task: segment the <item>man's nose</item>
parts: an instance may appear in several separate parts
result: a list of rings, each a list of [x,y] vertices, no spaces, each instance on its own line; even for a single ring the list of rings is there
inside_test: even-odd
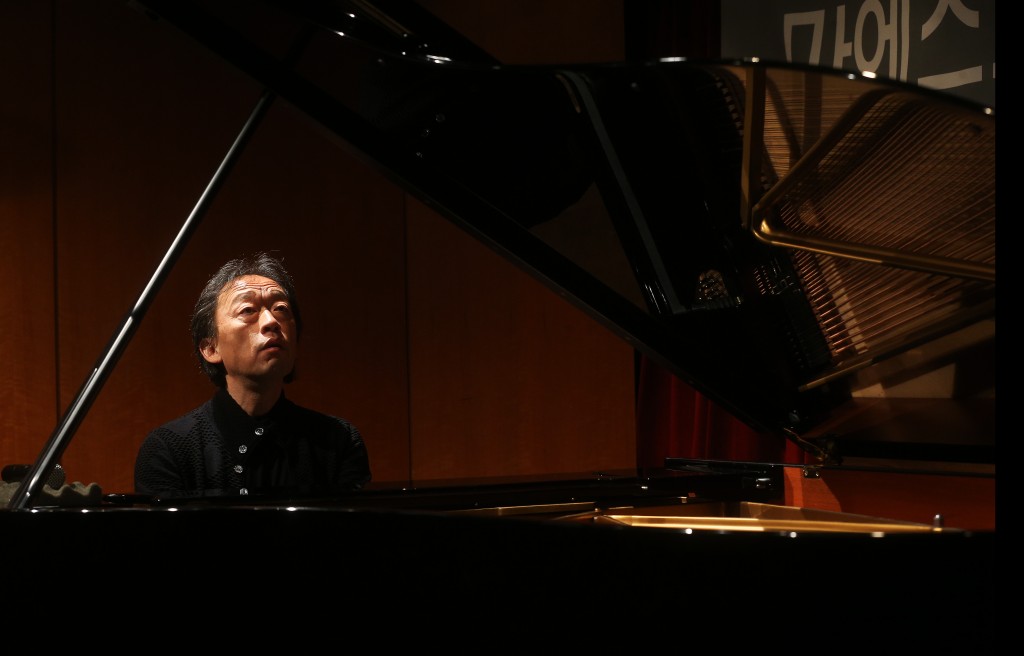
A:
[[[260,314],[260,321],[261,331],[270,329],[277,330],[279,329],[280,325],[270,308],[264,308]]]

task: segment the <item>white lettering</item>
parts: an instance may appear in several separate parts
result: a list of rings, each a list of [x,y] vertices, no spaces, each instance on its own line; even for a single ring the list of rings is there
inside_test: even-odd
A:
[[[900,35],[900,66],[898,79],[905,82],[908,78],[910,54],[910,0],[903,0],[901,15],[902,15]]]
[[[853,47],[852,42],[845,41],[845,5],[839,5],[837,9],[837,14],[835,32],[835,43],[834,50],[833,67],[837,69],[844,69],[843,61],[852,55]]]
[[[854,42],[854,54],[858,70],[876,73],[888,46],[893,53],[897,52],[897,19],[896,0],[890,0],[890,11],[892,15],[892,21],[886,22],[885,12],[880,0],[867,0],[860,8],[857,18]],[[864,50],[864,30],[869,16],[874,18],[878,34],[875,52],[872,57],[866,56]],[[896,66],[897,62],[896,57],[889,57],[889,69],[888,76],[895,79],[897,75]]]
[[[983,66],[977,66],[947,73],[918,77],[918,84],[921,86],[936,89],[948,89],[957,87],[972,83],[982,82],[983,77]]]
[[[783,15],[784,29],[784,44],[786,61],[792,63],[794,60],[792,50],[792,32],[796,26],[812,26],[812,37],[811,50],[807,59],[800,59],[815,66],[820,63],[822,36],[824,30],[825,10],[817,10],[817,11],[787,14]]]
[[[934,11],[927,21],[922,25],[921,36],[921,40],[927,39],[938,27],[949,9],[954,15],[960,22],[969,27],[975,28],[979,28],[979,12],[968,8],[963,5],[961,0],[939,0],[939,1]]]

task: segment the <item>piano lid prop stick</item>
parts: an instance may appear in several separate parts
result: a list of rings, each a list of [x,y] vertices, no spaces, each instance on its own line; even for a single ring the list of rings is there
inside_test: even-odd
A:
[[[30,500],[39,496],[48,474],[59,460],[81,422],[85,412],[90,406],[126,347],[167,275],[197,227],[202,216],[253,132],[265,114],[274,97],[273,92],[265,91],[198,201],[137,301],[82,386],[38,458],[7,505],[11,509],[24,509],[29,507]]]

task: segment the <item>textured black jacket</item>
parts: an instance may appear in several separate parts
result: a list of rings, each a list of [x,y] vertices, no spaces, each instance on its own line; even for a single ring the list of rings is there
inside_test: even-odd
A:
[[[367,449],[358,430],[348,421],[301,407],[282,396],[269,413],[260,417],[251,417],[221,388],[209,401],[185,415],[154,429],[142,443],[136,460],[134,478],[136,493],[165,498],[262,494],[330,495],[358,490],[371,480]]]

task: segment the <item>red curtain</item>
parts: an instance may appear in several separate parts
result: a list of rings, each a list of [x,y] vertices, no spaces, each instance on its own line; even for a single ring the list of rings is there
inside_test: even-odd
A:
[[[640,468],[662,467],[667,457],[757,462],[806,464],[805,453],[794,443],[781,435],[767,434],[756,431],[665,369],[641,355],[637,361],[637,463]]]
[[[807,464],[802,450],[783,436],[762,434],[754,430],[657,364],[640,355],[637,370],[637,429],[638,466],[643,467],[662,467],[666,457],[678,457],[723,460]],[[704,57],[713,58],[720,56],[720,0],[651,0],[643,3],[624,3],[626,59],[647,59],[670,56]]]

